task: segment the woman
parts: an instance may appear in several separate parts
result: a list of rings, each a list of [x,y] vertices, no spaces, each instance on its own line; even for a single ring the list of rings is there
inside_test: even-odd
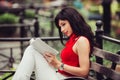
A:
[[[45,53],[44,57],[39,53],[32,48],[32,46],[29,46],[26,50],[23,57],[21,62],[13,78],[13,80],[29,80],[33,70],[35,70],[36,78],[38,80],[60,80],[65,78],[71,76],[83,77],[86,78],[89,72],[90,63],[90,59],[89,59],[91,52],[92,54],[94,43],[93,39],[93,34],[90,28],[85,21],[79,12],[78,12],[73,8],[68,7],[64,8],[59,12],[55,18],[55,23],[58,29],[60,36],[62,44],[63,42],[63,34],[69,37],[68,41],[65,44],[65,48],[62,50],[60,55],[61,61],[58,60],[55,56],[50,53],[49,52]],[[54,68],[58,69],[58,72],[55,71]]]

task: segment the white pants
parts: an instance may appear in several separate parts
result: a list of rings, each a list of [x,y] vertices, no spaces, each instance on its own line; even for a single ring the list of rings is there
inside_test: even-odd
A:
[[[32,46],[28,46],[24,53],[23,57],[16,71],[15,75],[14,75],[12,80],[30,80],[30,77],[33,71],[35,71],[35,74],[36,80],[60,80],[66,77],[62,76],[64,75],[58,74],[56,73],[55,69],[50,66],[42,55],[35,50],[34,50]]]

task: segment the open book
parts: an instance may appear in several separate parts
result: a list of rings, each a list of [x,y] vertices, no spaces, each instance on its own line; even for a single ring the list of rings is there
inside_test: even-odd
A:
[[[32,45],[34,49],[38,51],[39,53],[44,54],[45,52],[49,52],[55,55],[57,55],[59,52],[50,46],[39,38],[34,39],[33,37],[30,41],[30,45]]]

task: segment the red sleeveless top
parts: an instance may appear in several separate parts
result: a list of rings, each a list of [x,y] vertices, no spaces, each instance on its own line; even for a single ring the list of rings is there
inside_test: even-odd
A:
[[[60,56],[61,58],[62,63],[72,66],[78,67],[79,65],[78,55],[75,53],[74,52],[72,49],[73,46],[79,37],[75,36],[77,35],[72,34],[67,42],[66,41],[65,47],[61,52]],[[73,75],[68,73],[62,70],[59,70],[57,71],[64,75],[71,76],[75,76]]]

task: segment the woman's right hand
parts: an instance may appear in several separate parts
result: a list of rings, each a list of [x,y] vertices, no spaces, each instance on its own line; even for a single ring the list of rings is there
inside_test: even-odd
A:
[[[55,55],[51,54],[53,53],[46,52],[44,55],[45,58],[49,64],[58,69],[62,63],[57,59]]]

